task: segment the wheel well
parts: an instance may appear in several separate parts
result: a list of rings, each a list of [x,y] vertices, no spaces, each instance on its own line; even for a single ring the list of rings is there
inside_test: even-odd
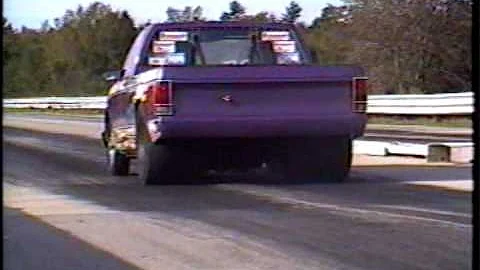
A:
[[[109,118],[108,113],[109,112],[105,111],[104,122],[104,129],[101,135],[104,146],[108,148],[109,142],[108,142],[110,135],[111,130],[110,129],[110,122]]]
[[[109,126],[110,122],[108,111],[105,110],[104,116],[104,120],[105,128]]]
[[[135,118],[136,120],[139,111],[139,107],[140,103],[138,100],[134,103],[134,108]]]

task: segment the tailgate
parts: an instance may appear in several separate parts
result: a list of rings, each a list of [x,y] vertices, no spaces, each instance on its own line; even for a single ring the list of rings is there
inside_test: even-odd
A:
[[[175,113],[176,117],[254,116],[266,117],[332,115],[347,114],[351,113],[351,84],[353,76],[363,76],[363,71],[355,67],[286,66],[224,66],[220,67],[168,67],[163,70],[163,78],[173,81]]]
[[[351,80],[332,82],[268,82],[246,83],[207,83],[187,84],[177,83],[174,87],[175,116],[180,117],[200,117],[229,116],[266,116],[271,117],[294,116],[306,116],[340,114],[346,114],[351,113]]]

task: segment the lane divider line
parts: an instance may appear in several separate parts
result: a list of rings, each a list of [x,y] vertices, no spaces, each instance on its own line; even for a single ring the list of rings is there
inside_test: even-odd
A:
[[[445,211],[430,209],[416,207],[410,206],[390,205],[372,204],[366,205],[370,207],[384,208],[389,209],[404,210],[418,212],[429,213],[441,215],[452,216],[459,217],[472,218],[472,214],[458,213],[449,211]]]
[[[461,228],[472,228],[473,225],[443,220],[402,214],[390,213],[381,211],[364,209],[341,206],[333,204],[319,203],[312,202],[279,195],[273,195],[266,192],[251,190],[247,190],[245,186],[235,186],[219,185],[218,188],[224,190],[238,192],[254,196],[268,199],[273,202],[295,206],[301,206],[307,208],[322,209],[343,212],[362,214],[370,214],[396,218],[414,220],[418,221],[438,223],[439,224]]]

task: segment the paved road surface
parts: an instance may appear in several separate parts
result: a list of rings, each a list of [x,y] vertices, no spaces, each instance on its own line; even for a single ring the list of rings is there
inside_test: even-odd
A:
[[[57,270],[76,269],[129,270],[139,269],[111,255],[96,248],[95,248],[76,238],[45,224],[35,218],[26,216],[19,210],[3,207],[3,269],[8,270],[23,270],[34,269]]]
[[[329,183],[326,178],[315,184],[291,185],[264,182],[254,175],[227,177],[207,185],[180,185],[145,187],[138,183],[134,175],[125,178],[108,176],[104,168],[104,154],[99,141],[58,134],[52,135],[4,128],[4,204],[9,207],[17,207],[49,224],[143,269],[406,269],[471,269],[471,193],[451,192],[414,187],[403,183],[408,180],[450,180],[470,178],[471,167],[430,167],[388,166],[354,167],[351,178],[344,184]],[[39,249],[38,257],[43,256]]]

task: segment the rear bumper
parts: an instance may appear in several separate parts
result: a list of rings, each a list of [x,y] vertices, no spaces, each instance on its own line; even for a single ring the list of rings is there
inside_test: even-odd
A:
[[[367,119],[367,116],[363,114],[351,114],[347,115],[336,115],[309,117],[302,116],[276,117],[259,117],[255,116],[247,117],[203,118],[188,118],[168,117],[158,118],[149,122],[150,130],[155,129],[155,135],[151,133],[153,140],[173,138],[195,138],[216,137],[220,138],[237,137],[249,137],[253,138],[262,137],[290,137],[313,136],[321,137],[342,136],[347,136],[353,139],[363,135]]]

